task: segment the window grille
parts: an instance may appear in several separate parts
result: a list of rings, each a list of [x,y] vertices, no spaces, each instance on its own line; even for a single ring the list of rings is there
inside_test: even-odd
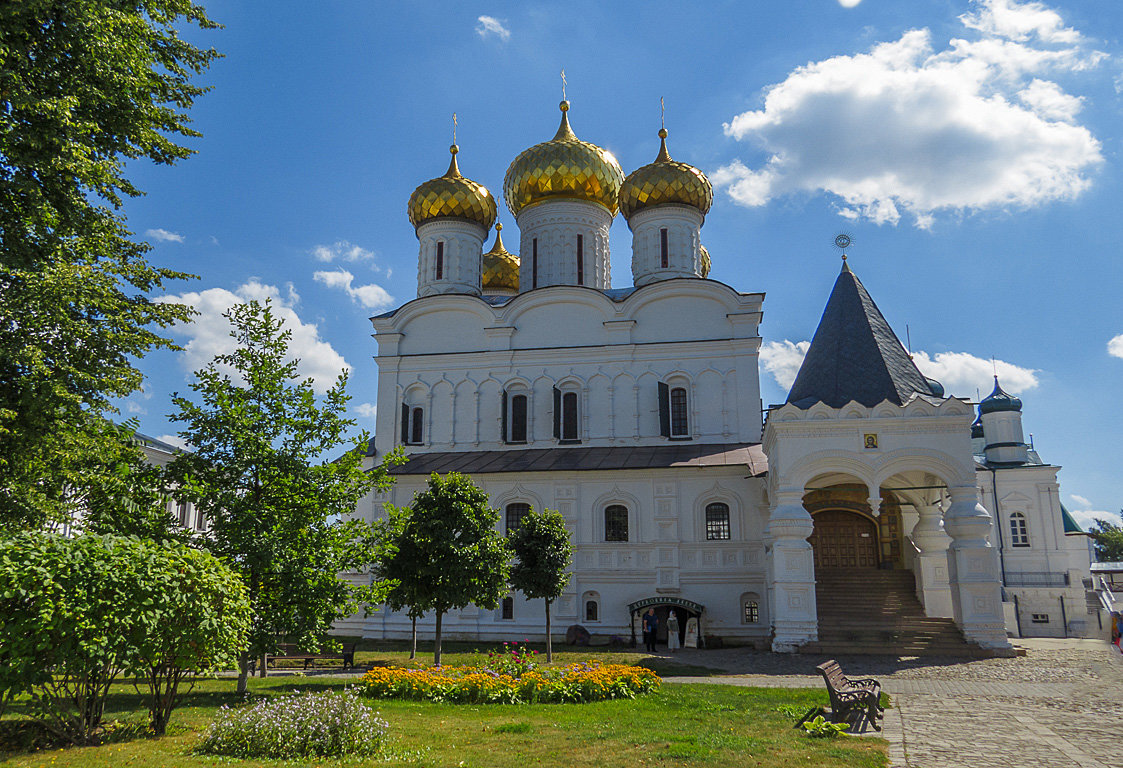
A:
[[[604,510],[605,524],[605,542],[628,542],[628,509],[621,505],[610,505]]]

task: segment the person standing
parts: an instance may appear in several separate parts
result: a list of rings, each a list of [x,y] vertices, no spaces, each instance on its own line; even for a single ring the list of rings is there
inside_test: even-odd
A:
[[[669,614],[667,623],[668,641],[668,650],[672,653],[680,648],[680,640],[679,635],[680,627],[676,612],[672,609]]]
[[[656,639],[658,627],[658,619],[654,608],[650,608],[643,618],[643,627],[646,649],[650,652],[656,652]]]

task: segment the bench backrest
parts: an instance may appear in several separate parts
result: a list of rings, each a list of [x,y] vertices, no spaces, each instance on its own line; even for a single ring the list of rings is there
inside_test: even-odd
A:
[[[836,660],[830,660],[817,666],[817,669],[827,682],[828,686],[836,690],[849,687],[849,682],[843,673],[840,666]]]

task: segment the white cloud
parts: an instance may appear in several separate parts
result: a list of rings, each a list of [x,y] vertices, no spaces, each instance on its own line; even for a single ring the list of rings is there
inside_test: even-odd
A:
[[[190,444],[178,435],[176,434],[165,434],[155,438],[161,441],[182,449],[189,450],[191,448]]]
[[[1110,339],[1107,345],[1108,354],[1116,357],[1123,358],[1123,334],[1120,334]]]
[[[197,370],[205,366],[218,354],[231,353],[236,347],[235,340],[229,335],[231,328],[223,314],[233,306],[253,300],[264,301],[271,298],[274,315],[284,321],[285,329],[291,332],[289,347],[290,358],[299,360],[299,374],[312,378],[315,391],[323,393],[333,384],[342,370],[351,370],[344,358],[326,341],[321,339],[316,324],[303,322],[294,309],[300,298],[291,285],[287,286],[284,294],[275,286],[263,284],[254,277],[233,292],[220,288],[215,288],[165,297],[164,301],[182,303],[193,307],[199,314],[189,323],[176,326],[176,333],[189,339],[182,354],[182,361],[187,370]]]
[[[853,8],[860,4],[861,0],[839,0],[840,5],[845,8]]]
[[[794,343],[786,340],[777,342],[769,341],[762,345],[759,355],[761,362],[767,371],[785,391],[789,390],[794,382],[799,369],[810,345],[810,341],[802,341]]]
[[[490,16],[483,15],[478,17],[478,23],[475,30],[480,37],[485,39],[490,35],[494,35],[504,42],[509,41],[511,33],[504,25],[502,21]]]
[[[318,271],[314,273],[314,279],[328,287],[342,289],[356,302],[368,309],[374,310],[385,309],[394,305],[394,299],[382,287],[375,284],[353,286],[354,275],[348,271],[340,269],[335,271]]]
[[[375,404],[367,403],[361,403],[354,407],[354,411],[362,418],[367,419],[376,419],[377,407]]]
[[[962,352],[942,352],[931,355],[922,351],[914,351],[914,361],[923,374],[940,382],[948,396],[975,398],[979,394],[986,396],[993,389],[993,378],[995,369],[1004,390],[1012,394],[1019,394],[1038,386],[1036,371],[999,360],[993,361]],[[760,350],[760,360],[766,370],[784,390],[790,390],[810,344],[809,340],[794,342],[783,340],[766,342]]]
[[[125,406],[127,412],[131,414],[143,415],[147,415],[147,409],[134,401],[126,401]]]
[[[1018,41],[1026,41],[1033,37],[1048,43],[1075,44],[1083,41],[1080,33],[1064,25],[1062,17],[1055,11],[1040,2],[1019,2],[1015,0],[975,0],[977,12],[962,15],[958,18],[968,28],[977,30],[988,36],[996,36]]]
[[[182,235],[160,228],[148,229],[145,233],[146,237],[162,242],[169,242],[182,243],[186,240]]]
[[[838,212],[844,217],[894,225],[907,215],[920,228],[932,227],[934,213],[1029,207],[1076,197],[1090,185],[1090,174],[1103,160],[1100,143],[1087,128],[1074,122],[1082,101],[1048,78],[1051,73],[1074,73],[1097,65],[1105,55],[1088,49],[1082,37],[1062,25],[1058,15],[1038,3],[1019,4],[1013,0],[984,0],[963,23],[980,33],[977,40],[953,39],[941,51],[934,50],[929,29],[910,30],[895,41],[879,43],[865,53],[835,57],[796,68],[785,80],[767,89],[762,109],[740,113],[724,126],[727,136],[751,142],[768,156],[757,168],[738,159],[717,170],[710,178],[739,204],[754,208],[782,195],[825,192],[836,199]]]
[[[317,260],[328,263],[337,259],[349,262],[353,262],[370,259],[375,255],[372,251],[346,241],[339,241],[330,245],[316,245],[311,249],[311,253]]]
[[[1085,497],[1075,494],[1068,494],[1071,502],[1068,508],[1070,512],[1084,531],[1090,529],[1094,524],[1096,519],[1106,520],[1117,525],[1121,525],[1121,517],[1118,512],[1094,509],[1093,503]]]

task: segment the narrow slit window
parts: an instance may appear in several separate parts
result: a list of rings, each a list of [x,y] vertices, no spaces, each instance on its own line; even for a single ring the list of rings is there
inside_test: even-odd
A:
[[[561,440],[566,441],[574,441],[578,440],[578,401],[577,393],[573,392],[565,392],[562,398],[562,427]]]
[[[532,289],[537,288],[538,278],[538,241],[536,237],[532,241]]]
[[[683,437],[689,435],[687,405],[687,389],[680,387],[670,389],[671,437]]]
[[[667,268],[669,264],[668,231],[665,227],[660,230],[660,241],[661,263],[661,268]]]
[[[527,427],[528,400],[526,395],[515,395],[510,398],[510,429],[509,442],[516,443],[526,443],[528,431]]]
[[[410,442],[413,444],[422,444],[423,440],[423,408],[417,407],[412,409],[411,414],[411,423]]]
[[[436,254],[435,279],[439,280],[443,279],[444,271],[444,241],[438,241],[436,245]]]
[[[576,263],[577,277],[577,283],[580,287],[584,285],[583,243],[583,236],[578,233],[577,238]]]
[[[628,509],[622,505],[610,505],[604,510],[605,524],[605,542],[628,542]]]

